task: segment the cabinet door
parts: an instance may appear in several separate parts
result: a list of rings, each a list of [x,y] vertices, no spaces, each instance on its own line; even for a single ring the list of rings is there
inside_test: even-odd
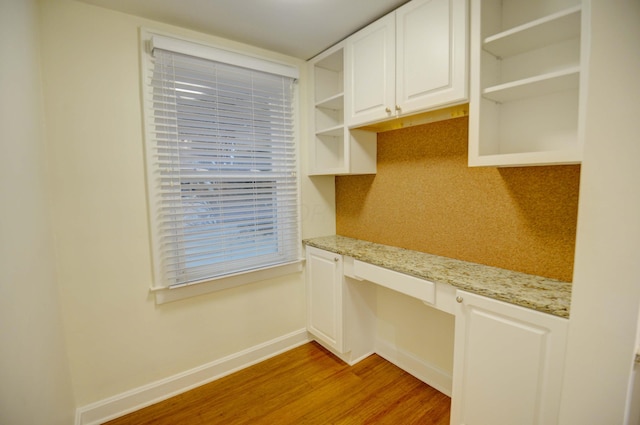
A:
[[[352,127],[363,124],[386,119],[395,116],[395,15],[391,13],[363,29],[347,39],[345,47],[345,95],[347,124]]]
[[[451,421],[451,425],[552,425],[557,423],[568,321],[562,318],[464,292],[458,290],[455,331],[454,368]]]
[[[307,330],[321,342],[341,353],[345,351],[343,340],[343,263],[342,256],[312,247],[306,247],[307,311]]]
[[[463,102],[468,98],[467,45],[467,19],[468,13],[466,0],[414,0],[396,10],[396,103],[400,109],[399,114],[406,114],[422,110],[433,109],[442,105]]]

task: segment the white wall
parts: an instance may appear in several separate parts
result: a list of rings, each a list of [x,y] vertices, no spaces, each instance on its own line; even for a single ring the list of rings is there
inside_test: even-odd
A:
[[[157,307],[147,293],[151,278],[145,198],[138,62],[137,26],[144,25],[210,41],[217,39],[67,0],[41,1],[47,136],[51,173],[45,178],[45,150],[41,122],[36,22],[32,2],[0,0],[0,51],[13,59],[0,64],[0,142],[3,148],[0,157],[0,260],[4,278],[0,288],[0,423],[69,423],[72,406],[64,344],[65,339],[77,403],[81,406],[222,357],[304,326],[303,276],[274,280]],[[640,301],[639,220],[640,215],[638,119],[639,7],[638,0],[594,0],[593,45],[586,147],[583,167],[574,292],[567,368],[562,408],[562,424],[622,424]],[[303,237],[334,233],[333,178],[303,179]],[[58,275],[65,334],[58,318],[47,196],[52,200]]]
[[[377,291],[376,314],[376,340],[378,353],[399,366],[404,368],[443,392],[450,395],[452,385],[454,338],[454,329],[455,321],[453,315],[428,306],[419,300],[379,286]]]
[[[582,425],[623,424],[629,379],[632,370],[635,351],[640,297],[640,0],[593,0],[592,41],[588,87],[589,91],[584,159],[582,167],[577,241],[566,372],[560,423],[567,425]],[[637,423],[638,417],[628,423]]]
[[[305,327],[304,276],[299,274],[157,306],[147,291],[152,284],[145,186],[140,91],[138,29],[141,25],[208,42],[219,43],[295,63],[303,63],[294,59],[70,0],[48,0],[41,2],[45,85],[46,118],[51,162],[51,180],[58,273],[72,378],[78,406],[83,406],[230,355]],[[332,202],[333,181],[328,179],[311,182],[303,177],[303,237],[334,233],[335,223]],[[303,72],[300,87],[305,101]]]
[[[39,51],[38,11],[35,0],[0,0],[0,116],[0,269],[2,273],[0,279],[0,423],[14,425],[53,424],[71,424],[73,419],[74,402],[59,310],[48,199],[45,141],[43,129],[42,92]]]

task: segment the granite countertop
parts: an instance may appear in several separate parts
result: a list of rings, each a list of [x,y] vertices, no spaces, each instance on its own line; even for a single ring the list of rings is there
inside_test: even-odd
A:
[[[564,282],[539,276],[522,273],[449,258],[336,235],[303,240],[304,244],[339,254],[352,257],[358,260],[435,282],[448,284],[460,289],[528,308],[562,317],[569,318],[571,292],[571,283]]]

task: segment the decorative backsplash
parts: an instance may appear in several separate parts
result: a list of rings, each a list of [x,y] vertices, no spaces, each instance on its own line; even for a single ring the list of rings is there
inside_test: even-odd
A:
[[[336,194],[337,234],[350,237],[567,281],[572,281],[577,218],[580,170],[580,165],[503,168],[468,168],[467,163],[468,117],[463,117],[378,134],[378,171],[376,175],[349,176],[336,177]]]

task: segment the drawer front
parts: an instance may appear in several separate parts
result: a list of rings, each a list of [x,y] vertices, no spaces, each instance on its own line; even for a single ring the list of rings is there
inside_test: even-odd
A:
[[[435,302],[435,284],[429,281],[367,263],[355,259],[353,267],[353,273],[356,278],[363,279],[374,283],[432,304]]]

